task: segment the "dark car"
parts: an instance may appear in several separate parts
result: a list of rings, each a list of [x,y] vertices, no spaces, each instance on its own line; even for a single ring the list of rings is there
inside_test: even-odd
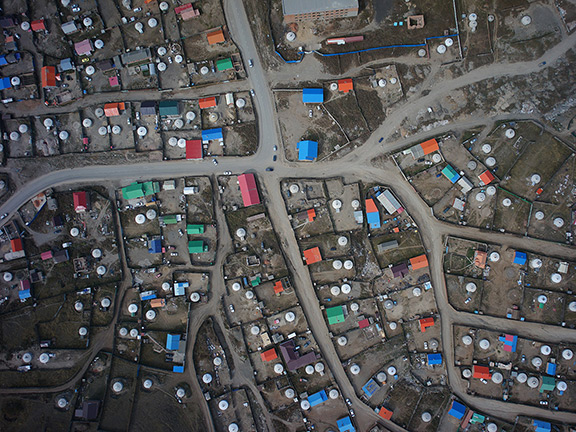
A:
[[[277,159],[277,155],[274,155],[273,158],[274,163]]]
[[[267,167],[265,170],[269,172],[274,171],[274,168],[270,167]]]

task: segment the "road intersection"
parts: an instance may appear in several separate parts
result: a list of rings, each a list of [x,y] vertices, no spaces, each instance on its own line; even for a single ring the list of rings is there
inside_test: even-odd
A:
[[[428,94],[397,108],[371,136],[362,147],[335,161],[315,163],[313,170],[306,164],[286,161],[281,153],[278,162],[272,162],[275,144],[281,148],[271,86],[278,78],[265,72],[242,2],[223,0],[229,29],[245,60],[252,59],[255,67],[249,68],[248,82],[255,93],[254,101],[259,125],[259,148],[253,156],[237,158],[220,158],[217,168],[211,162],[169,161],[109,166],[87,166],[54,171],[35,178],[22,186],[1,206],[0,213],[14,214],[26,202],[38,193],[50,187],[102,183],[116,186],[134,181],[196,175],[218,175],[227,170],[237,174],[248,171],[257,173],[271,220],[280,237],[299,300],[318,345],[344,396],[352,400],[360,431],[377,422],[394,431],[403,431],[399,425],[383,420],[357,398],[355,392],[337,355],[322,315],[309,273],[303,263],[295,236],[290,224],[280,189],[280,181],[287,177],[301,178],[342,176],[347,181],[377,182],[391,187],[403,203],[419,227],[430,260],[431,276],[439,313],[442,319],[442,336],[449,383],[452,392],[473,407],[511,421],[518,415],[537,416],[563,422],[575,421],[574,415],[468,395],[459,377],[459,369],[454,367],[453,325],[458,324],[481,328],[493,328],[531,338],[555,342],[576,342],[576,332],[560,327],[495,318],[456,311],[448,302],[442,264],[444,237],[450,235],[491,242],[535,252],[544,251],[549,255],[576,260],[576,250],[560,244],[509,234],[504,234],[441,222],[432,215],[429,208],[390,160],[374,161],[377,156],[408,146],[408,140],[388,141],[403,120],[429,105],[438,98],[458,88],[492,78],[533,73],[542,69],[540,65],[545,60],[548,66],[575,45],[576,33],[568,36],[537,60],[521,63],[492,65],[476,69],[457,78],[435,85]],[[197,330],[207,317],[219,315],[220,297],[226,292],[221,272],[227,252],[232,251],[232,242],[227,232],[222,211],[218,207],[219,250],[215,270],[212,300],[197,310],[191,318],[191,333],[188,340],[193,342]],[[89,360],[72,380],[55,388],[0,390],[0,393],[22,393],[63,390],[80,379],[92,359],[100,349],[111,348],[112,333],[106,332],[98,335],[90,350]],[[227,83],[218,86],[161,93],[160,98],[198,97],[223,91],[251,88],[245,83]],[[148,93],[131,92],[126,94],[105,94],[106,100],[137,100],[150,97]],[[468,127],[472,124],[490,124],[498,118],[468,120],[443,127],[445,131]],[[299,74],[301,79],[318,79],[307,74],[304,64],[293,66],[294,74]],[[249,374],[240,372],[236,380],[256,390]],[[79,106],[101,102],[102,95],[83,98]],[[30,114],[41,114],[70,108],[50,109],[41,106]],[[200,391],[193,366],[187,372],[196,389]],[[126,281],[120,293],[124,292],[131,285]],[[207,405],[202,403],[205,415],[209,416]],[[189,342],[190,359],[194,343]],[[421,133],[411,139],[424,137],[427,133]],[[382,136],[385,140],[383,146],[377,142]],[[207,420],[207,430],[213,429]],[[272,166],[275,171],[265,171]]]

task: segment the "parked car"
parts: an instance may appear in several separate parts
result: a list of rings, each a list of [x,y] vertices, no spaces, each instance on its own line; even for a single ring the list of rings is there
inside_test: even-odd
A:
[[[231,304],[229,306],[230,311],[233,313],[235,312],[234,306]]]
[[[218,161],[216,159],[212,159],[212,161],[214,165],[218,165]]]
[[[252,59],[249,59],[248,64],[249,62],[249,67],[253,68],[252,67],[254,66],[253,61]]]
[[[274,171],[274,168],[270,167],[267,167],[265,170],[269,172]]]
[[[351,406],[352,404],[351,400],[348,398],[346,398],[345,401],[348,406]]]

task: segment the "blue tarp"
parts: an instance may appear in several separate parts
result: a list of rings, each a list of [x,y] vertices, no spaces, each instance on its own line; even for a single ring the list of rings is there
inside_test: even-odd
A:
[[[527,254],[523,252],[520,252],[516,251],[514,259],[514,264],[524,265],[526,263],[527,259]]]
[[[216,129],[212,129],[204,130],[202,132],[202,141],[207,141],[223,139],[223,135],[222,128],[214,128]]]
[[[2,77],[4,78],[0,78],[0,90],[8,89],[12,87],[11,85],[10,78],[8,77]]]
[[[173,366],[173,372],[178,373],[184,373],[184,366]]]
[[[27,290],[23,290],[19,291],[19,298],[22,300],[26,299],[31,297],[30,289],[25,289]]]
[[[369,398],[377,391],[379,387],[375,380],[374,379],[370,379],[362,388],[363,391],[367,398]]]
[[[173,351],[178,350],[179,346],[180,339],[180,335],[168,334],[167,333],[166,349],[169,350]]]
[[[381,227],[381,223],[380,219],[379,214],[378,212],[373,212],[371,213],[367,213],[367,219],[368,223],[372,229],[380,228]]]
[[[436,353],[432,354],[428,354],[428,364],[431,365],[438,365],[442,364],[442,355],[439,353]]]
[[[458,419],[462,419],[466,411],[466,406],[456,401],[453,401],[451,408],[448,414]]]
[[[355,432],[355,429],[352,424],[351,420],[349,416],[344,417],[344,418],[337,420],[337,425],[339,432]]]
[[[149,241],[149,247],[148,252],[152,254],[155,253],[161,253],[162,251],[162,247],[161,240],[159,239],[152,239],[154,240]]]
[[[302,93],[303,97],[303,102],[306,103],[323,103],[324,99],[323,94],[323,88],[304,88]]]
[[[311,407],[313,407],[320,404],[328,399],[327,395],[325,391],[326,390],[322,390],[318,392],[313,394],[308,397],[308,403],[309,401]]]
[[[314,141],[307,140],[301,141],[297,144],[297,149],[300,151],[298,156],[299,160],[306,160],[311,161],[318,157],[318,143]]]
[[[533,420],[533,423],[536,428],[536,432],[550,432],[551,430],[551,424],[547,422],[538,420]]]
[[[145,296],[141,298],[142,301],[147,300],[155,299],[157,297],[156,294],[152,294]]]

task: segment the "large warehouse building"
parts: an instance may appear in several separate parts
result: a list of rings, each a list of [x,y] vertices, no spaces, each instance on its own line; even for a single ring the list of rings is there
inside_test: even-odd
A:
[[[309,20],[315,20],[339,18],[353,17],[358,15],[358,0],[282,0],[283,7],[284,23],[290,23]]]

